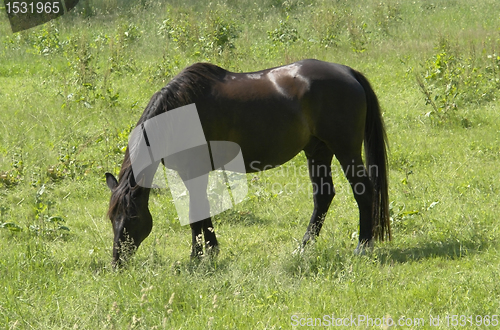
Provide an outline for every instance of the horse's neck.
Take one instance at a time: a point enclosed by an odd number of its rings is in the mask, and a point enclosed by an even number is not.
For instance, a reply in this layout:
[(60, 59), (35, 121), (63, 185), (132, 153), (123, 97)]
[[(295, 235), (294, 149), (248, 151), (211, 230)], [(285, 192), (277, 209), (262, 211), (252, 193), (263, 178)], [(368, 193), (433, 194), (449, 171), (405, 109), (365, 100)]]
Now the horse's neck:
[(139, 208), (139, 212), (142, 213), (149, 213), (149, 200), (151, 188), (147, 188), (139, 186), (135, 188), (137, 189), (135, 193), (136, 195), (135, 203)]
[(149, 198), (151, 189), (152, 181), (147, 180), (147, 182), (142, 181), (144, 180), (139, 180), (139, 184), (134, 178), (130, 178), (134, 174), (131, 172), (127, 175), (129, 175), (129, 178), (124, 180), (120, 181), (120, 183), (129, 186), (128, 191), (130, 198), (134, 198), (138, 202), (144, 205), (148, 206)]
[(130, 156), (128, 148), (127, 149), (122, 167), (123, 175), (120, 176), (126, 179), (128, 184), (134, 185), (133, 190), (135, 190), (137, 194), (139, 201), (148, 207), (149, 198), (151, 189), (153, 184), (153, 180), (156, 172), (160, 163), (160, 161), (150, 164), (143, 172), (139, 174), (139, 178), (134, 177), (133, 169), (130, 163)]
[(138, 188), (140, 192), (139, 194), (141, 201), (146, 203), (146, 205), (149, 201), (149, 199), (151, 188), (140, 187)]

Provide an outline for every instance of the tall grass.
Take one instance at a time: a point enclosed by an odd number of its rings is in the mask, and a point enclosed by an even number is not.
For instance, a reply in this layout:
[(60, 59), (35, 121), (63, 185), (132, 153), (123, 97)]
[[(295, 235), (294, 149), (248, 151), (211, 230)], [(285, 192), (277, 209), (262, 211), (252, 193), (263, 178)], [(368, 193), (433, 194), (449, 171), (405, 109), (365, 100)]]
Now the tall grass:
[[(471, 3), (453, 0), (387, 1), (216, 1), (202, 4), (198, 1), (95, 1), (82, 1), (74, 12), (42, 26), (13, 35), (6, 20), (0, 20), (0, 300), (0, 328), (161, 329), (266, 329), (291, 328), (293, 314), (300, 318), (345, 317), (365, 315), (375, 318), (424, 319), (424, 328), (430, 328), (430, 317), (453, 315), (482, 316), (498, 314), (500, 292), (497, 287), (500, 177), (497, 168), (500, 156), (498, 94), (500, 27), (498, 1), (482, 0)], [(305, 231), (313, 207), (302, 153), (279, 169), (248, 176), (250, 191), (244, 203), (214, 218), (222, 250), (217, 259), (189, 262), (190, 232), (180, 225), (168, 190), (153, 190), (150, 205), (155, 223), (151, 236), (145, 241), (127, 269), (115, 273), (110, 267), (112, 231), (106, 216), (109, 194), (103, 178), (106, 171), (118, 173), (129, 135), (152, 94), (186, 66), (198, 61), (209, 61), (235, 71), (253, 71), (305, 58), (315, 58), (350, 65), (368, 75), (382, 104), (390, 145), (390, 199), (395, 241), (377, 246), (372, 256), (354, 257), (358, 227), (356, 203), (336, 160), (332, 167), (337, 192), (319, 239), (301, 255), (292, 254)]]

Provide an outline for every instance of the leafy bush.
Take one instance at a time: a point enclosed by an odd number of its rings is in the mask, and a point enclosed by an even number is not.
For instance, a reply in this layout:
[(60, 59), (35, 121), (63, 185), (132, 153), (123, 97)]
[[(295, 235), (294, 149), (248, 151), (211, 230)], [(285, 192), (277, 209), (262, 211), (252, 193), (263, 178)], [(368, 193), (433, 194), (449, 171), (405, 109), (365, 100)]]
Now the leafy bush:
[[(432, 110), (425, 115), (441, 122), (457, 117), (457, 111), (468, 104), (480, 104), (494, 100), (498, 95), (500, 84), (500, 58), (497, 54), (487, 55), (484, 48), (481, 52), (481, 56), (477, 56), (474, 46), (467, 52), (457, 46), (453, 47), (447, 38), (442, 38), (436, 48), (437, 53), (424, 63), (424, 71), (417, 76), (417, 82), (425, 98), (425, 103), (432, 106)], [(468, 119), (462, 114), (460, 119), (466, 126), (470, 125)]]
[(205, 20), (197, 21), (192, 18), (197, 16), (190, 11), (175, 11), (172, 9), (167, 9), (168, 16), (160, 25), (158, 32), (169, 40), (174, 42), (181, 51), (191, 53), (190, 55), (199, 55), (203, 53), (207, 58), (214, 53), (221, 55), (224, 50), (235, 48), (234, 41), (238, 36), (240, 31), (238, 26), (228, 12), (219, 10), (209, 11)]
[(207, 26), (204, 36), (200, 37), (200, 41), (206, 41), (204, 46), (210, 50), (215, 51), (220, 55), (225, 49), (231, 49), (235, 48), (234, 41), (238, 36), (239, 32), (237, 25), (233, 19), (228, 18), (228, 13), (224, 14), (216, 11), (210, 13)]
[(385, 3), (381, 2), (375, 7), (374, 14), (375, 21), (381, 33), (385, 35), (390, 35), (391, 29), (398, 23), (402, 21), (401, 9), (401, 5), (398, 3)]
[(23, 181), (24, 177), (24, 173), (25, 167), (23, 158), (23, 154), (21, 150), (16, 150), (12, 155), (10, 166), (10, 169), (6, 171), (0, 171), (0, 181), (4, 186), (9, 188), (19, 184), (19, 183)]
[(295, 42), (299, 39), (299, 34), (297, 29), (291, 26), (288, 15), (285, 20), (280, 20), (278, 27), (271, 31), (267, 31), (268, 37), (274, 44), (289, 44)]
[(356, 20), (352, 20), (348, 26), (349, 35), (349, 39), (351, 44), (351, 49), (357, 53), (361, 53), (367, 50), (368, 39), (367, 34), (367, 24), (363, 22), (358, 23)]
[(311, 23), (312, 23), (313, 33), (316, 32), (317, 33), (320, 44), (327, 48), (331, 46), (337, 46), (340, 41), (340, 38), (344, 30), (345, 24), (344, 18), (345, 16), (337, 10), (332, 8), (327, 8), (329, 9), (319, 11), (315, 13), (314, 18)]
[[(335, 3), (330, 3), (328, 7), (321, 9), (315, 13), (312, 22), (312, 29), (310, 33), (316, 37), (320, 44), (326, 48), (333, 46), (339, 46), (343, 44), (347, 46), (355, 53), (361, 53), (366, 51), (370, 40), (370, 33), (369, 26), (370, 20), (361, 19), (349, 2), (337, 2)], [(380, 11), (375, 11), (375, 17), (386, 15), (384, 6)], [(386, 19), (391, 21), (391, 18)]]
[(65, 43), (60, 40), (59, 31), (57, 27), (53, 24), (45, 24), (42, 29), (36, 30), (30, 34), (33, 50), (34, 48), (35, 53), (43, 55), (47, 55), (61, 50)]
[(160, 24), (159, 30), (159, 34), (174, 42), (181, 50), (187, 50), (189, 46), (196, 43), (199, 38), (199, 30), (197, 25), (192, 20), (193, 15), (188, 12), (181, 11), (177, 12), (169, 8), (167, 12), (168, 17)]
[(55, 216), (51, 215), (52, 208), (55, 204), (55, 202), (46, 198), (46, 186), (42, 185), (36, 193), (34, 200), (33, 213), (34, 211), (34, 223), (28, 228), (32, 231), (40, 235), (47, 235), (52, 237), (62, 231), (59, 236), (64, 237), (64, 232), (68, 232), (70, 230), (67, 226), (63, 225), (65, 222), (64, 218), (60, 216)]
[(61, 39), (57, 24), (53, 22), (48, 23), (43, 25), (29, 30), (22, 31), (11, 36), (9, 35), (4, 36), (3, 42), (7, 48), (14, 49), (20, 49), (23, 47), (27, 47), (26, 51), (34, 54), (46, 56), (52, 54), (62, 51), (67, 42)]

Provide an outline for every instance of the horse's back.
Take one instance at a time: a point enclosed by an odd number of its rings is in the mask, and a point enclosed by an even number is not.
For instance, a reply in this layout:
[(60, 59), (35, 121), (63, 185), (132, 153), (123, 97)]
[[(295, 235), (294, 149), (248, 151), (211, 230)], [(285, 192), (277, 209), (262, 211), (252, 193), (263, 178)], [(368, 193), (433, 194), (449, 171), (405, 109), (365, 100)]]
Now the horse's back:
[(314, 136), (323, 140), (342, 134), (353, 135), (343, 130), (354, 129), (359, 136), (359, 128), (363, 125), (365, 96), (362, 87), (356, 80), (348, 66), (309, 59), (282, 66), (254, 72), (242, 73), (226, 72), (224, 78), (213, 83), (210, 94), (196, 102), (205, 135), (208, 141), (232, 141), (241, 146), (245, 160), (253, 161), (253, 169), (247, 163), (247, 170), (251, 171), (285, 163), (306, 147)]

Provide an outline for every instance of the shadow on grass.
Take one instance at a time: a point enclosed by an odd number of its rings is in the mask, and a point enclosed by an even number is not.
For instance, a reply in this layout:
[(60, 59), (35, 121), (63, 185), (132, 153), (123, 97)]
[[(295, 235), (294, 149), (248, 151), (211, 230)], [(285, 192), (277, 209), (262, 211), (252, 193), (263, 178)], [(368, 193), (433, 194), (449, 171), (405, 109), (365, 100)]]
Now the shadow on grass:
[(283, 261), (283, 270), (291, 276), (310, 278), (327, 276), (331, 279), (342, 279), (352, 273), (363, 272), (375, 265), (387, 265), (402, 264), (437, 258), (448, 260), (459, 260), (473, 255), (480, 254), (497, 245), (496, 243), (485, 236), (477, 235), (471, 237), (458, 237), (450, 238), (445, 241), (435, 241), (415, 242), (414, 245), (403, 248), (386, 245), (376, 249), (373, 253), (362, 256), (354, 255), (348, 246), (341, 247), (337, 246), (307, 246), (303, 254), (284, 256)]
[(339, 277), (345, 270), (349, 268), (354, 257), (352, 251), (344, 252), (346, 249), (339, 249), (334, 246), (318, 246), (318, 242), (310, 242), (301, 253), (298, 249), (292, 253), (283, 255), (282, 262), (283, 270), (290, 276), (298, 278), (309, 278), (329, 274), (330, 279)]
[(133, 256), (119, 266), (121, 267), (112, 267), (111, 258), (109, 260), (99, 259), (92, 259), (82, 268), (86, 268), (96, 276), (108, 274), (112, 274), (118, 276), (129, 273), (149, 273), (153, 274), (164, 273), (169, 273), (175, 276), (192, 276), (209, 277), (226, 272), (230, 269), (232, 262), (226, 258), (212, 257), (204, 257), (200, 259), (193, 259), (185, 258), (177, 260), (169, 258), (165, 258), (158, 256), (149, 255), (139, 257)]
[(382, 249), (378, 252), (376, 254), (382, 264), (398, 262), (396, 263), (404, 263), (408, 262), (434, 258), (442, 258), (450, 260), (457, 260), (467, 256), (469, 256), (480, 253), (491, 247), (493, 242), (485, 237), (479, 236), (473, 236), (475, 237), (465, 239), (461, 237), (450, 238), (445, 241), (436, 241), (418, 242), (415, 246), (411, 246), (407, 248), (394, 248)]
[(218, 215), (215, 219), (217, 225), (221, 224), (224, 225), (229, 224), (234, 225), (251, 226), (262, 225), (266, 225), (272, 222), (268, 219), (257, 217), (253, 212), (249, 211), (236, 210), (230, 209)]

